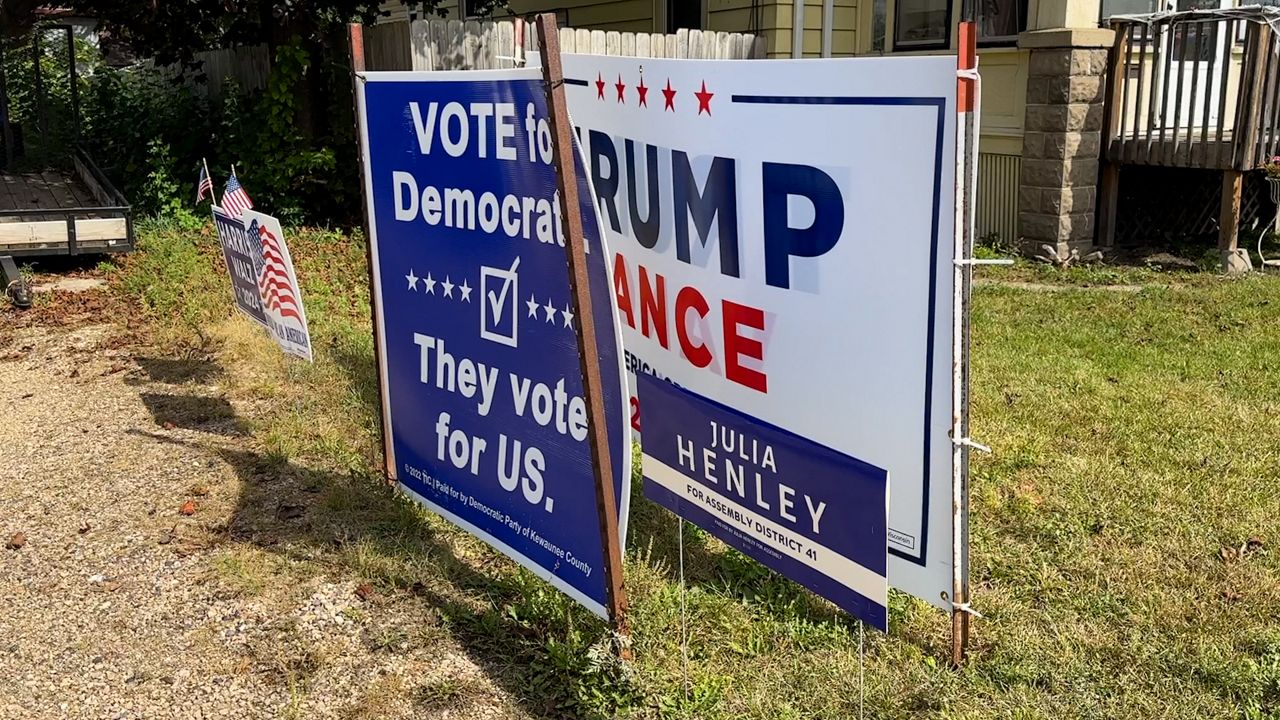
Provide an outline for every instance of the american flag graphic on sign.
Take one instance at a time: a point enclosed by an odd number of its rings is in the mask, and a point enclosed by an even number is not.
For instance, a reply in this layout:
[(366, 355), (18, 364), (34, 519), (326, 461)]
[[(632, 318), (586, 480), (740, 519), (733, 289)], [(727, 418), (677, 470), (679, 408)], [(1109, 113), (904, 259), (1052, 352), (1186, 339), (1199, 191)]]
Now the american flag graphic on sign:
[(277, 313), (282, 317), (290, 317), (305, 323), (299, 312), (299, 303), (296, 290), (293, 286), (280, 244), (280, 240), (266, 227), (255, 222), (251, 227), (251, 234), (255, 229), (260, 240), (262, 255), (262, 267), (258, 270), (260, 294), (268, 310)]

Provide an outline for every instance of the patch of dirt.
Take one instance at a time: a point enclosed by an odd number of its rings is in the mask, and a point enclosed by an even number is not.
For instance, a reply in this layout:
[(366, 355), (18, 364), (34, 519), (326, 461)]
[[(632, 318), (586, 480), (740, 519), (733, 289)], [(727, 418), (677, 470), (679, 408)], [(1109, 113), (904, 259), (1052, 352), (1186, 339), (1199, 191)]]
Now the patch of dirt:
[[(236, 408), (217, 383), (223, 374), (208, 360), (166, 360), (156, 349), (139, 346), (129, 303), (100, 291), (49, 293), (29, 312), (0, 309), (0, 505), (0, 643), (0, 719), (13, 720), (60, 718), (523, 718), (528, 714), (452, 636), (437, 627), (424, 630), (436, 612), (412, 592), (371, 594), (361, 578), (326, 575), (325, 563), (309, 563), (314, 547), (289, 547), (272, 529), (306, 523), (312, 497), (288, 487), (298, 501), (262, 508), (261, 524), (246, 506), (246, 486), (256, 478), (245, 468), (263, 457)], [(465, 695), (441, 703), (431, 688), (469, 687)]]

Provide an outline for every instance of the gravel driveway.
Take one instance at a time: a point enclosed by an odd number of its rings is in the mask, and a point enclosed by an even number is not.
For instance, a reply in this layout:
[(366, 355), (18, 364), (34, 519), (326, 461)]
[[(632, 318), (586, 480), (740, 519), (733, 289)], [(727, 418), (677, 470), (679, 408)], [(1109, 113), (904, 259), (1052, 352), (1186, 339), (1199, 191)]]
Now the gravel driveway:
[[(253, 454), (252, 442), (217, 386), (217, 376), (182, 371), (182, 364), (148, 357), (112, 339), (117, 327), (89, 322), (70, 327), (5, 328), (0, 316), (0, 571), (0, 718), (195, 718), (524, 717), (528, 714), (444, 631), (425, 632), (423, 619), (432, 611), (416, 598), (374, 598), (352, 578), (328, 577), (321, 571), (288, 575), (250, 592), (235, 592), (235, 578), (253, 582), (251, 545), (226, 530), (246, 481), (233, 460)], [(164, 416), (178, 401), (210, 408), (197, 424), (171, 423)]]

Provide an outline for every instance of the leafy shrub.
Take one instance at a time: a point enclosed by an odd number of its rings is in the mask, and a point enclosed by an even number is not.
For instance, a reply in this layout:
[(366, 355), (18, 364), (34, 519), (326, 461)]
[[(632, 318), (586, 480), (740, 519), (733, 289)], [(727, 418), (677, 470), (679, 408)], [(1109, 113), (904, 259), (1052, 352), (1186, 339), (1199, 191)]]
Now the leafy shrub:
[(104, 69), (93, 75), (86, 101), (85, 143), (90, 153), (142, 215), (171, 214), (184, 209), (190, 214), (199, 159), (207, 144), (211, 131), (209, 102), (159, 72), (144, 68)]
[(89, 151), (142, 215), (168, 215), (181, 223), (204, 215), (194, 211), (195, 183), (205, 157), (219, 192), (232, 167), (255, 203), (289, 223), (347, 223), (355, 218), (359, 207), (358, 171), (354, 159), (349, 82), (345, 67), (328, 59), (319, 64), (330, 105), (313, 111), (324, 113), (332, 129), (308, 138), (300, 128), (301, 100), (313, 56), (297, 42), (277, 48), (266, 89), (249, 95), (233, 85), (224, 86), (220, 99), (214, 103), (171, 71), (137, 67), (120, 70), (105, 68), (94, 74), (86, 95), (86, 141)]
[[(74, 142), (75, 122), (70, 66), (66, 51), (65, 36), (61, 30), (37, 30), (34, 35), (27, 35), (4, 43), (3, 66), (10, 117), (20, 127), (29, 165), (56, 164), (64, 148)], [(97, 60), (97, 50), (82, 40), (76, 40), (74, 45), (78, 70), (77, 91), (83, 96)], [(39, 56), (40, 84), (36, 82), (35, 51)]]

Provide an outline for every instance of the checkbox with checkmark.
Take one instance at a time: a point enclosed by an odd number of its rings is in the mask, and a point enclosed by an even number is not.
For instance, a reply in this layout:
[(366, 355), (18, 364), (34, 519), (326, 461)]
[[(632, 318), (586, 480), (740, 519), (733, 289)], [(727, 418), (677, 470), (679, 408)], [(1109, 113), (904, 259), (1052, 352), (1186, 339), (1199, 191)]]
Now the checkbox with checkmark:
[(518, 347), (518, 324), (517, 299), (519, 295), (518, 277), (517, 270), (521, 259), (517, 256), (509, 268), (480, 267), (480, 288), (482, 297), (480, 338), (512, 347)]

